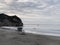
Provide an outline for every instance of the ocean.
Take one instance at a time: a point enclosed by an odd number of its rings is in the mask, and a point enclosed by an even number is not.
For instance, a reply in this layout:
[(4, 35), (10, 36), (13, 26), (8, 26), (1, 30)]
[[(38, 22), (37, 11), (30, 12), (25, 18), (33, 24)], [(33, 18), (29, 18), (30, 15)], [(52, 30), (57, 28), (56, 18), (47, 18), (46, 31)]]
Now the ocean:
[(24, 31), (28, 33), (32, 33), (37, 34), (46, 35), (59, 36), (60, 36), (60, 25), (58, 24), (25, 24), (23, 28)]
[[(23, 29), (22, 30), (27, 33), (32, 33), (36, 34), (47, 35), (56, 36), (60, 36), (60, 25), (58, 24), (24, 24)], [(10, 27), (4, 26), (0, 28), (11, 30), (17, 30), (18, 27)]]

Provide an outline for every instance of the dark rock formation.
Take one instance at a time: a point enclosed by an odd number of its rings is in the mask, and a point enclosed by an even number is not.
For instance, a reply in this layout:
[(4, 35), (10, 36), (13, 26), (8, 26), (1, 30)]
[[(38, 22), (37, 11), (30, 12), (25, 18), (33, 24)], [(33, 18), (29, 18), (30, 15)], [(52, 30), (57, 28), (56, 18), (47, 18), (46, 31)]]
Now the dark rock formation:
[(12, 16), (9, 16), (3, 13), (1, 13), (0, 16), (0, 26), (15, 26), (20, 27), (18, 26), (23, 26), (22, 20), (18, 17), (16, 15)]

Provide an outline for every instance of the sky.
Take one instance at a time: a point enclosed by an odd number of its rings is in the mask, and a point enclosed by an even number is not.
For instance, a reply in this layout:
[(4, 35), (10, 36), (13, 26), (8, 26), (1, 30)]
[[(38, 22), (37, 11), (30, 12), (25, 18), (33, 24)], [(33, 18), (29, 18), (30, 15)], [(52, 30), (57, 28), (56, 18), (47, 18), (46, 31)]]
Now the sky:
[(60, 24), (60, 0), (0, 0), (0, 13), (4, 13), (8, 14), (12, 16), (12, 15), (16, 15), (21, 18), (23, 22), (27, 24), (28, 22), (29, 24), (31, 23), (35, 24), (33, 23), (38, 24)]

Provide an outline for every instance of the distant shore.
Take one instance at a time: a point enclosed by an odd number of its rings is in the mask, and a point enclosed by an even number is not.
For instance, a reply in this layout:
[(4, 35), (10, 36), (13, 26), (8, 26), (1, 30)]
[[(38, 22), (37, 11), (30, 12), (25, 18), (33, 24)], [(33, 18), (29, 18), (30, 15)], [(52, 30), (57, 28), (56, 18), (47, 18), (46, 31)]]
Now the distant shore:
[(29, 33), (25, 33), (25, 35), (21, 35), (21, 33), (17, 31), (9, 30), (4, 30), (0, 29), (0, 45), (60, 45), (60, 37), (51, 36), (41, 35), (33, 34)]

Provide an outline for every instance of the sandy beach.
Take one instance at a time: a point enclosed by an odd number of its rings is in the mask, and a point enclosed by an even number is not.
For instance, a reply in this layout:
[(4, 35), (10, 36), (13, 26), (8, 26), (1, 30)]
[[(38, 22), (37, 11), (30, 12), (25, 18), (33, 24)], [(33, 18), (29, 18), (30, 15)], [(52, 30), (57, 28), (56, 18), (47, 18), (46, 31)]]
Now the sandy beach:
[(24, 35), (23, 35), (19, 32), (18, 31), (6, 30), (7, 29), (3, 30), (5, 29), (0, 29), (0, 45), (60, 45), (60, 37), (52, 36), (48, 36), (44, 35), (46, 36), (42, 35), (39, 35), (27, 33)]

